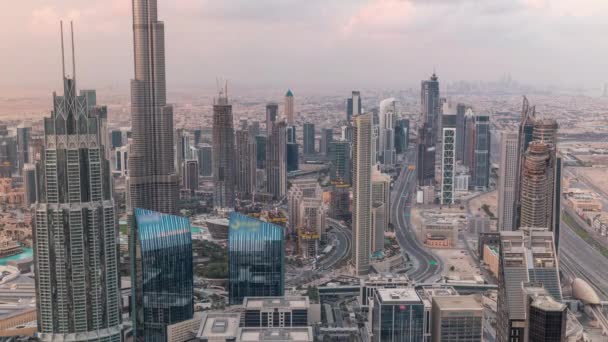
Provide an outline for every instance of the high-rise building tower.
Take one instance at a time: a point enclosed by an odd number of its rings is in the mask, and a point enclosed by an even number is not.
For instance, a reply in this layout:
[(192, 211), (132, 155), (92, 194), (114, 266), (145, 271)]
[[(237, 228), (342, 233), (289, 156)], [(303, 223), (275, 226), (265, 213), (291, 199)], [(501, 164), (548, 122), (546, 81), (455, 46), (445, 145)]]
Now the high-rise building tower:
[(549, 229), (552, 218), (551, 214), (552, 196), (553, 189), (551, 185), (552, 176), (550, 145), (541, 141), (534, 140), (528, 145), (528, 149), (523, 157), (523, 169), (521, 181), (521, 191), (520, 196), (521, 210), (520, 227), (543, 227)]
[(234, 208), (235, 204), (236, 164), (235, 138), (233, 124), (232, 105), (228, 103), (227, 90), (228, 89), (220, 90), (218, 98), (214, 100), (213, 113), (213, 168), (214, 190), (214, 208)]
[(330, 180), (341, 183), (351, 184), (352, 180), (351, 168), (352, 164), (351, 157), (351, 144), (347, 141), (342, 140), (331, 142), (329, 147), (331, 164), (330, 171)]
[(380, 104), (379, 123), (379, 145), (378, 149), (379, 153), (379, 160), (386, 165), (394, 165), (396, 162), (395, 135), (395, 125), (397, 117), (396, 104), (396, 100), (393, 98), (383, 100)]
[(526, 297), (526, 328), (525, 341), (532, 342), (567, 342), (567, 306), (555, 300), (542, 286), (542, 284), (529, 284), (532, 286), (541, 286), (537, 287), (524, 286), (524, 290)]
[(516, 201), (514, 207), (514, 224), (516, 228), (520, 227), (521, 215), (521, 208), (520, 197), (522, 184), (521, 181), (522, 177), (524, 156), (528, 148), (529, 143), (533, 140), (534, 123), (536, 114), (535, 110), (535, 106), (530, 106), (528, 99), (524, 95), (522, 106), (521, 118), (518, 130), (518, 149), (517, 162), (518, 160), (516, 179)]
[(17, 127), (17, 147), (18, 161), (19, 165), (18, 166), (19, 172), (22, 172), (25, 164), (30, 163), (29, 150), (29, 146), (31, 134), (31, 127)]
[(479, 115), (475, 117), (475, 133), (474, 154), (472, 175), (474, 187), (481, 190), (488, 190), (490, 175), (490, 148), (491, 144), (490, 121), (488, 116)]
[(25, 198), (25, 207), (28, 208), (37, 201), (38, 194), (37, 193), (38, 184), (37, 173), (38, 171), (35, 164), (25, 164), (23, 171), (23, 179)]
[(190, 159), (184, 161), (183, 165), (182, 180), (182, 184), (183, 188), (188, 190), (192, 193), (199, 189), (199, 164), (197, 159), (192, 160)]
[(164, 23), (157, 20), (157, 0), (133, 0), (134, 65), (135, 73), (134, 78), (131, 82), (131, 102), (132, 130), (131, 153), (129, 157), (129, 169), (130, 209), (141, 208), (170, 214), (177, 212), (176, 204), (179, 194), (179, 178), (176, 172), (174, 158), (173, 108), (166, 103)]
[(371, 180), (372, 188), (371, 198), (374, 215), (375, 223), (372, 227), (372, 240), (370, 254), (384, 249), (384, 232), (387, 231), (390, 220), (390, 209), (391, 205), (390, 200), (390, 189), (391, 179), (390, 175), (381, 172), (378, 166), (374, 166), (372, 172)]
[(285, 95), (285, 117), (288, 125), (291, 126), (295, 124), (294, 101), (294, 97), (293, 93), (290, 88)]
[(258, 220), (235, 212), (230, 215), (228, 252), (229, 264), (229, 304), (242, 304), (244, 297), (259, 297), (284, 296), (284, 285), (285, 267), (284, 254), (285, 250), (284, 243), (284, 229), (280, 226)]
[(455, 176), (455, 165), (456, 145), (459, 138), (456, 135), (457, 128), (456, 115), (446, 115), (442, 117), (443, 122), (442, 127), (442, 136), (441, 140), (442, 144), (441, 155), (442, 153), (441, 164), (441, 183), (440, 196), (441, 204), (446, 205), (454, 204), (455, 194), (454, 182)]
[(353, 211), (352, 230), (353, 236), (352, 240), (354, 245), (352, 258), (356, 273), (358, 276), (368, 274), (370, 265), (371, 235), (372, 231), (371, 222), (372, 200), (371, 196), (372, 192), (372, 162), (371, 158), (372, 138), (372, 117), (371, 112), (354, 117), (353, 152)]
[(526, 313), (524, 284), (531, 282), (542, 283), (542, 286), (555, 301), (562, 301), (562, 296), (557, 255), (552, 232), (546, 229), (530, 228), (524, 228), (518, 231), (500, 231), (499, 274), (499, 285), (497, 305), (497, 342), (525, 342)]
[(268, 139), (266, 157), (267, 185), (267, 192), (271, 194), (275, 200), (281, 199), (286, 195), (287, 189), (287, 169), (286, 160), (287, 156), (286, 129), (286, 123), (283, 121), (272, 125), (272, 129)]
[(256, 145), (256, 155), (257, 169), (265, 169), (266, 167), (266, 157), (267, 149), (268, 137), (264, 135), (258, 135), (255, 137)]
[(134, 214), (137, 227), (137, 232), (140, 236), (138, 240), (141, 257), (137, 260), (140, 273), (137, 275), (141, 284), (141, 294), (137, 292), (137, 325), (133, 327), (134, 341), (161, 342), (167, 341), (167, 326), (192, 319), (194, 311), (193, 292), (193, 269), (191, 227), (187, 218), (164, 214), (147, 210), (136, 208)]
[[(88, 109), (86, 97), (77, 95), (75, 76), (75, 61), (73, 56), (73, 78), (65, 77), (65, 61), (63, 68), (64, 96), (53, 95), (54, 107), (50, 117), (44, 118), (44, 152), (39, 163), (38, 200), (35, 207), (33, 232), (38, 336), (41, 341), (121, 341), (121, 307), (118, 266), (118, 249), (117, 224), (109, 164), (100, 138), (108, 132), (100, 130), (99, 118), (91, 115)], [(63, 56), (63, 32), (62, 28), (62, 52)], [(74, 51), (72, 29), (72, 52)]]
[(472, 108), (468, 108), (465, 113), (464, 131), (463, 142), (464, 146), (462, 164), (468, 168), (472, 176), (474, 172), (475, 141), (476, 125), (476, 116)]
[(329, 156), (329, 152), (330, 145), (333, 140), (333, 129), (329, 128), (326, 128), (321, 130), (320, 152), (322, 154), (326, 156)]
[(501, 231), (511, 231), (519, 229), (514, 225), (514, 205), (516, 198), (517, 159), (518, 137), (517, 133), (507, 132), (502, 132), (501, 137), (500, 170), (498, 192), (498, 229)]
[(278, 104), (274, 103), (268, 103), (266, 106), (266, 136), (270, 136), (272, 132), (272, 128), (279, 118), (279, 114)]
[(213, 160), (212, 162), (213, 149), (211, 145), (207, 144), (199, 145), (198, 154), (199, 165), (200, 175), (204, 177), (208, 177), (212, 176), (213, 172)]
[(351, 123), (353, 117), (362, 114), (361, 97), (360, 92), (358, 91), (352, 91), (352, 93), (351, 97), (347, 99), (347, 104), (346, 117), (347, 123)]
[(249, 130), (238, 130), (236, 133), (236, 188), (241, 199), (249, 199), (254, 194), (256, 187), (256, 169), (257, 169), (255, 138)]
[(306, 156), (315, 155), (315, 125), (312, 123), (304, 123), (303, 128), (303, 154)]
[(286, 160), (287, 168), (287, 172), (297, 171), (299, 168), (299, 144), (295, 143), (287, 143), (286, 150), (287, 156)]
[(395, 130), (395, 149), (397, 154), (403, 153), (408, 150), (409, 145), (410, 123), (408, 119), (400, 119), (396, 121)]
[(456, 107), (456, 117), (457, 115), (456, 124), (456, 136), (460, 138), (457, 140), (456, 149), (456, 160), (463, 161), (465, 148), (464, 150), (465, 142), (464, 138), (465, 134), (465, 116), (467, 108), (466, 104), (458, 103)]
[(435, 141), (439, 138), (438, 136), (441, 123), (440, 120), (442, 103), (441, 103), (438, 78), (434, 72), (430, 79), (421, 82), (421, 122), (426, 123), (428, 131), (427, 134), (431, 134), (431, 140)]

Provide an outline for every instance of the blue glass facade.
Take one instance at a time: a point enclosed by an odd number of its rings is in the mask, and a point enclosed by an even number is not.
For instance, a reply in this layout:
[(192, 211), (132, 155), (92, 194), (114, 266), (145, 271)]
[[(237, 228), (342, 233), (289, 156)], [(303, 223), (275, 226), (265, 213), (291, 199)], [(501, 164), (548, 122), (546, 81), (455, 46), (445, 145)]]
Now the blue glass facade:
[(191, 227), (187, 218), (164, 214), (144, 209), (135, 209), (134, 213), (138, 231), (136, 251), (140, 257), (136, 259), (132, 288), (134, 301), (132, 308), (134, 320), (134, 328), (138, 340), (143, 340), (147, 342), (166, 341), (166, 329), (168, 325), (191, 319), (193, 315), (193, 273)]
[(261, 221), (238, 213), (232, 213), (230, 217), (229, 232), (229, 301), (231, 305), (242, 303), (244, 297), (284, 296), (284, 227)]
[(376, 297), (373, 309), (372, 318), (373, 342), (419, 342), (423, 341), (424, 331), (424, 307), (423, 302), (384, 303)]

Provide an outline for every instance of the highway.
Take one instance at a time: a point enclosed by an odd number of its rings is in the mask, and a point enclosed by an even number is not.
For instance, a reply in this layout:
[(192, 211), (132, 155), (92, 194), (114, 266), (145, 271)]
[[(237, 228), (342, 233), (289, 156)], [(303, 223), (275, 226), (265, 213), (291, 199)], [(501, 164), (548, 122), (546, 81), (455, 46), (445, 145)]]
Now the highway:
[(415, 146), (412, 146), (407, 153), (403, 168), (394, 184), (391, 202), (391, 214), (394, 223), (396, 236), (401, 249), (402, 253), (407, 253), (413, 265), (412, 269), (408, 272), (408, 276), (413, 280), (419, 282), (433, 282), (440, 279), (443, 268), (442, 261), (421, 244), (412, 228), (410, 220), (411, 207), (411, 203), (414, 199), (414, 192), (416, 188), (416, 170), (409, 170), (408, 165), (415, 165)]
[(603, 300), (608, 299), (608, 259), (581, 238), (562, 220), (561, 225), (559, 259), (561, 265), (562, 271), (569, 275), (580, 278), (588, 282), (596, 291), (599, 297)]

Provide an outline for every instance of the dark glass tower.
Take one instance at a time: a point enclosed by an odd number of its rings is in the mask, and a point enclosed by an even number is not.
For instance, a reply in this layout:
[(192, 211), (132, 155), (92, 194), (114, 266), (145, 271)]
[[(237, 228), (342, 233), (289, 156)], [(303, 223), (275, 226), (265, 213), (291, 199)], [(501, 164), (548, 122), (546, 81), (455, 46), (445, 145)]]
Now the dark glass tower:
[(136, 208), (134, 212), (139, 238), (141, 257), (138, 261), (138, 284), (141, 284), (141, 291), (132, 293), (136, 299), (137, 319), (134, 329), (136, 340), (148, 342), (166, 341), (166, 330), (168, 325), (191, 319), (193, 315), (193, 274), (191, 228), (188, 219), (181, 217), (159, 213), (148, 210)]
[(303, 130), (303, 154), (309, 156), (307, 155), (311, 155), (315, 154), (315, 125), (312, 123), (304, 123)]
[(478, 189), (487, 189), (489, 185), (490, 171), (490, 121), (488, 116), (481, 116), (479, 115), (475, 117), (475, 142), (474, 151), (473, 170), (471, 170), (474, 186)]
[(230, 218), (229, 231), (229, 301), (231, 305), (242, 303), (244, 297), (251, 297), (280, 296), (284, 295), (284, 227), (261, 221), (238, 213), (232, 213)]
[(213, 106), (213, 168), (214, 190), (214, 207), (219, 208), (234, 208), (235, 204), (236, 180), (236, 158), (235, 137), (233, 124), (232, 105), (229, 104), (226, 90), (221, 91)]
[(157, 20), (157, 0), (133, 0), (134, 65), (135, 76), (131, 83), (131, 99), (132, 131), (131, 152), (129, 158), (129, 168), (130, 208), (144, 208), (160, 212), (172, 214), (177, 212), (176, 204), (179, 194), (179, 177), (175, 174), (174, 149), (173, 108), (166, 103), (165, 61), (164, 44), (164, 23)]

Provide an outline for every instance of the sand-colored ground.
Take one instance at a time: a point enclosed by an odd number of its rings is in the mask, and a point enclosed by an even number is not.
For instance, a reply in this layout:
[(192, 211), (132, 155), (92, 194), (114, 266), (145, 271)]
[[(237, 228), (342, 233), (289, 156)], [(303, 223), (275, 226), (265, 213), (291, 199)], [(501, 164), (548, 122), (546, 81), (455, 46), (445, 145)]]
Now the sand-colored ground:
[(479, 214), (486, 213), (481, 209), (484, 204), (488, 205), (491, 212), (492, 212), (496, 218), (498, 214), (497, 207), (498, 195), (498, 191), (496, 190), (481, 195), (470, 200), (469, 203), (470, 212), (473, 214), (481, 213)]
[(443, 274), (453, 279), (468, 280), (472, 280), (476, 276), (481, 275), (480, 271), (475, 262), (465, 249), (434, 249), (433, 252), (438, 255), (444, 263), (444, 270)]
[(591, 183), (605, 194), (608, 194), (608, 168), (590, 168), (580, 167), (576, 168), (576, 172), (580, 178), (586, 182)]

